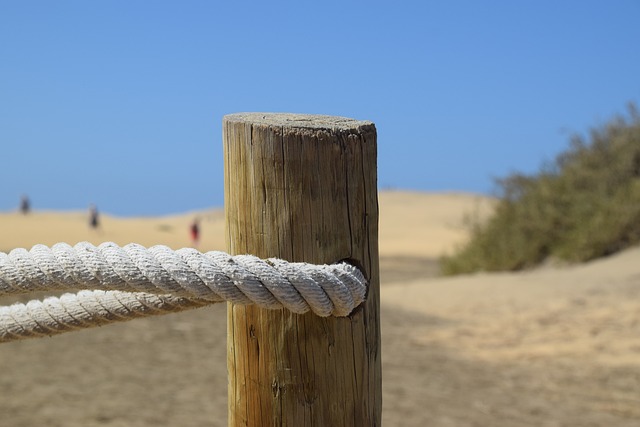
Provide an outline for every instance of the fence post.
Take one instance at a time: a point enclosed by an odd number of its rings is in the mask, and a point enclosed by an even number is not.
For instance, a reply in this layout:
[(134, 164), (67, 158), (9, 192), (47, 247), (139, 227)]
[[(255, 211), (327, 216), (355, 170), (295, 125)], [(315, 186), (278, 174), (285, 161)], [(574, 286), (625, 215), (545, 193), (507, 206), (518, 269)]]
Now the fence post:
[(229, 426), (379, 426), (381, 422), (381, 371), (379, 313), (377, 169), (376, 129), (373, 123), (329, 116), (265, 113), (244, 113), (224, 116), (223, 133), (225, 181), (225, 206), (227, 249), (232, 254), (248, 253), (261, 257), (277, 257), (292, 261), (328, 263), (346, 259), (361, 268), (370, 282), (367, 300), (347, 318), (322, 318), (310, 313), (298, 315), (285, 310), (269, 310), (229, 303), (227, 349)]

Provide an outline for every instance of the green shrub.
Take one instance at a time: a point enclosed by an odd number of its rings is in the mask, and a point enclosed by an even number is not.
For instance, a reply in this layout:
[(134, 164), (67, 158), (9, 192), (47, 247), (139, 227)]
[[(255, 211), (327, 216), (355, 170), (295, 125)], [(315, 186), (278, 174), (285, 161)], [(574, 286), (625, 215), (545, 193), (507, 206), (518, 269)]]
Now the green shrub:
[(572, 138), (569, 149), (532, 176), (513, 174), (497, 182), (499, 199), (494, 215), (485, 223), (471, 222), (471, 240), (454, 255), (442, 258), (442, 270), (446, 275), (483, 271), (517, 270), (535, 266), (549, 258), (580, 262), (608, 255), (640, 242), (640, 117), (634, 105), (629, 105), (629, 118), (617, 117), (603, 126), (591, 130), (587, 139), (576, 136)]

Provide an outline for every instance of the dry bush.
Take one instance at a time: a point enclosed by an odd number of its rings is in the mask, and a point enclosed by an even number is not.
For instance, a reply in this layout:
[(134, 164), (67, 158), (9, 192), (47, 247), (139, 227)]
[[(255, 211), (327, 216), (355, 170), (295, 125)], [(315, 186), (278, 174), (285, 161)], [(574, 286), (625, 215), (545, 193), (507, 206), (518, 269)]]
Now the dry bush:
[(446, 275), (483, 271), (517, 270), (535, 266), (549, 258), (578, 262), (585, 261), (611, 254), (640, 242), (640, 115), (632, 103), (628, 108), (628, 117), (618, 116), (603, 125), (590, 131), (587, 138), (576, 136), (572, 137), (569, 149), (557, 157), (553, 163), (544, 165), (536, 175), (513, 174), (497, 182), (499, 201), (494, 215), (487, 222), (471, 221), (472, 239), (454, 255), (442, 259), (442, 270)]

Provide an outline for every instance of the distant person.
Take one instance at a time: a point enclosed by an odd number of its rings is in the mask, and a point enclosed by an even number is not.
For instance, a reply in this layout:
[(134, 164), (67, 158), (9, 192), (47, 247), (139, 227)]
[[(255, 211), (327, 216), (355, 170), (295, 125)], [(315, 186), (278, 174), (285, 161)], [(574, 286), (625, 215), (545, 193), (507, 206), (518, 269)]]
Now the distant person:
[(21, 195), (20, 206), (20, 212), (24, 215), (28, 214), (30, 211), (30, 202), (29, 198), (25, 195)]
[(89, 222), (90, 228), (94, 229), (98, 229), (99, 227), (99, 213), (97, 207), (93, 204), (91, 204), (89, 208)]
[(191, 238), (193, 247), (198, 247), (199, 240), (200, 234), (199, 218), (195, 218), (193, 222), (191, 223), (190, 230)]

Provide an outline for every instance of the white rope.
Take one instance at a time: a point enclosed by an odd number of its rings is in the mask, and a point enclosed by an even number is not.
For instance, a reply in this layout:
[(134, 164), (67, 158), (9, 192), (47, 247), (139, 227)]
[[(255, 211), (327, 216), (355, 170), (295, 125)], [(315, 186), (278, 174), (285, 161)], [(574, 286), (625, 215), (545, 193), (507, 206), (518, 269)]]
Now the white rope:
[(42, 301), (33, 300), (25, 304), (16, 304), (9, 306), (0, 307), (0, 342), (5, 342), (29, 338), (49, 336), (80, 329), (84, 329), (137, 318), (170, 313), (200, 307), (208, 303), (202, 300), (143, 293), (135, 293), (115, 291), (81, 291), (76, 294), (66, 294), (60, 297), (49, 297)]
[(39, 336), (47, 336), (68, 331), (146, 316), (178, 311), (224, 301), (240, 304), (256, 304), (262, 308), (277, 309), (285, 308), (296, 313), (304, 313), (310, 310), (320, 316), (346, 316), (365, 299), (367, 283), (358, 269), (346, 263), (327, 265), (315, 265), (304, 263), (291, 263), (277, 259), (262, 260), (250, 255), (231, 256), (222, 252), (214, 251), (203, 254), (194, 249), (186, 248), (174, 251), (165, 246), (155, 246), (148, 249), (134, 243), (121, 247), (109, 241), (96, 247), (86, 242), (73, 246), (59, 243), (51, 247), (36, 245), (31, 250), (15, 249), (8, 254), (0, 253), (0, 296), (41, 291), (57, 291), (80, 290), (77, 294), (70, 294), (22, 304), (0, 307), (0, 342)]

